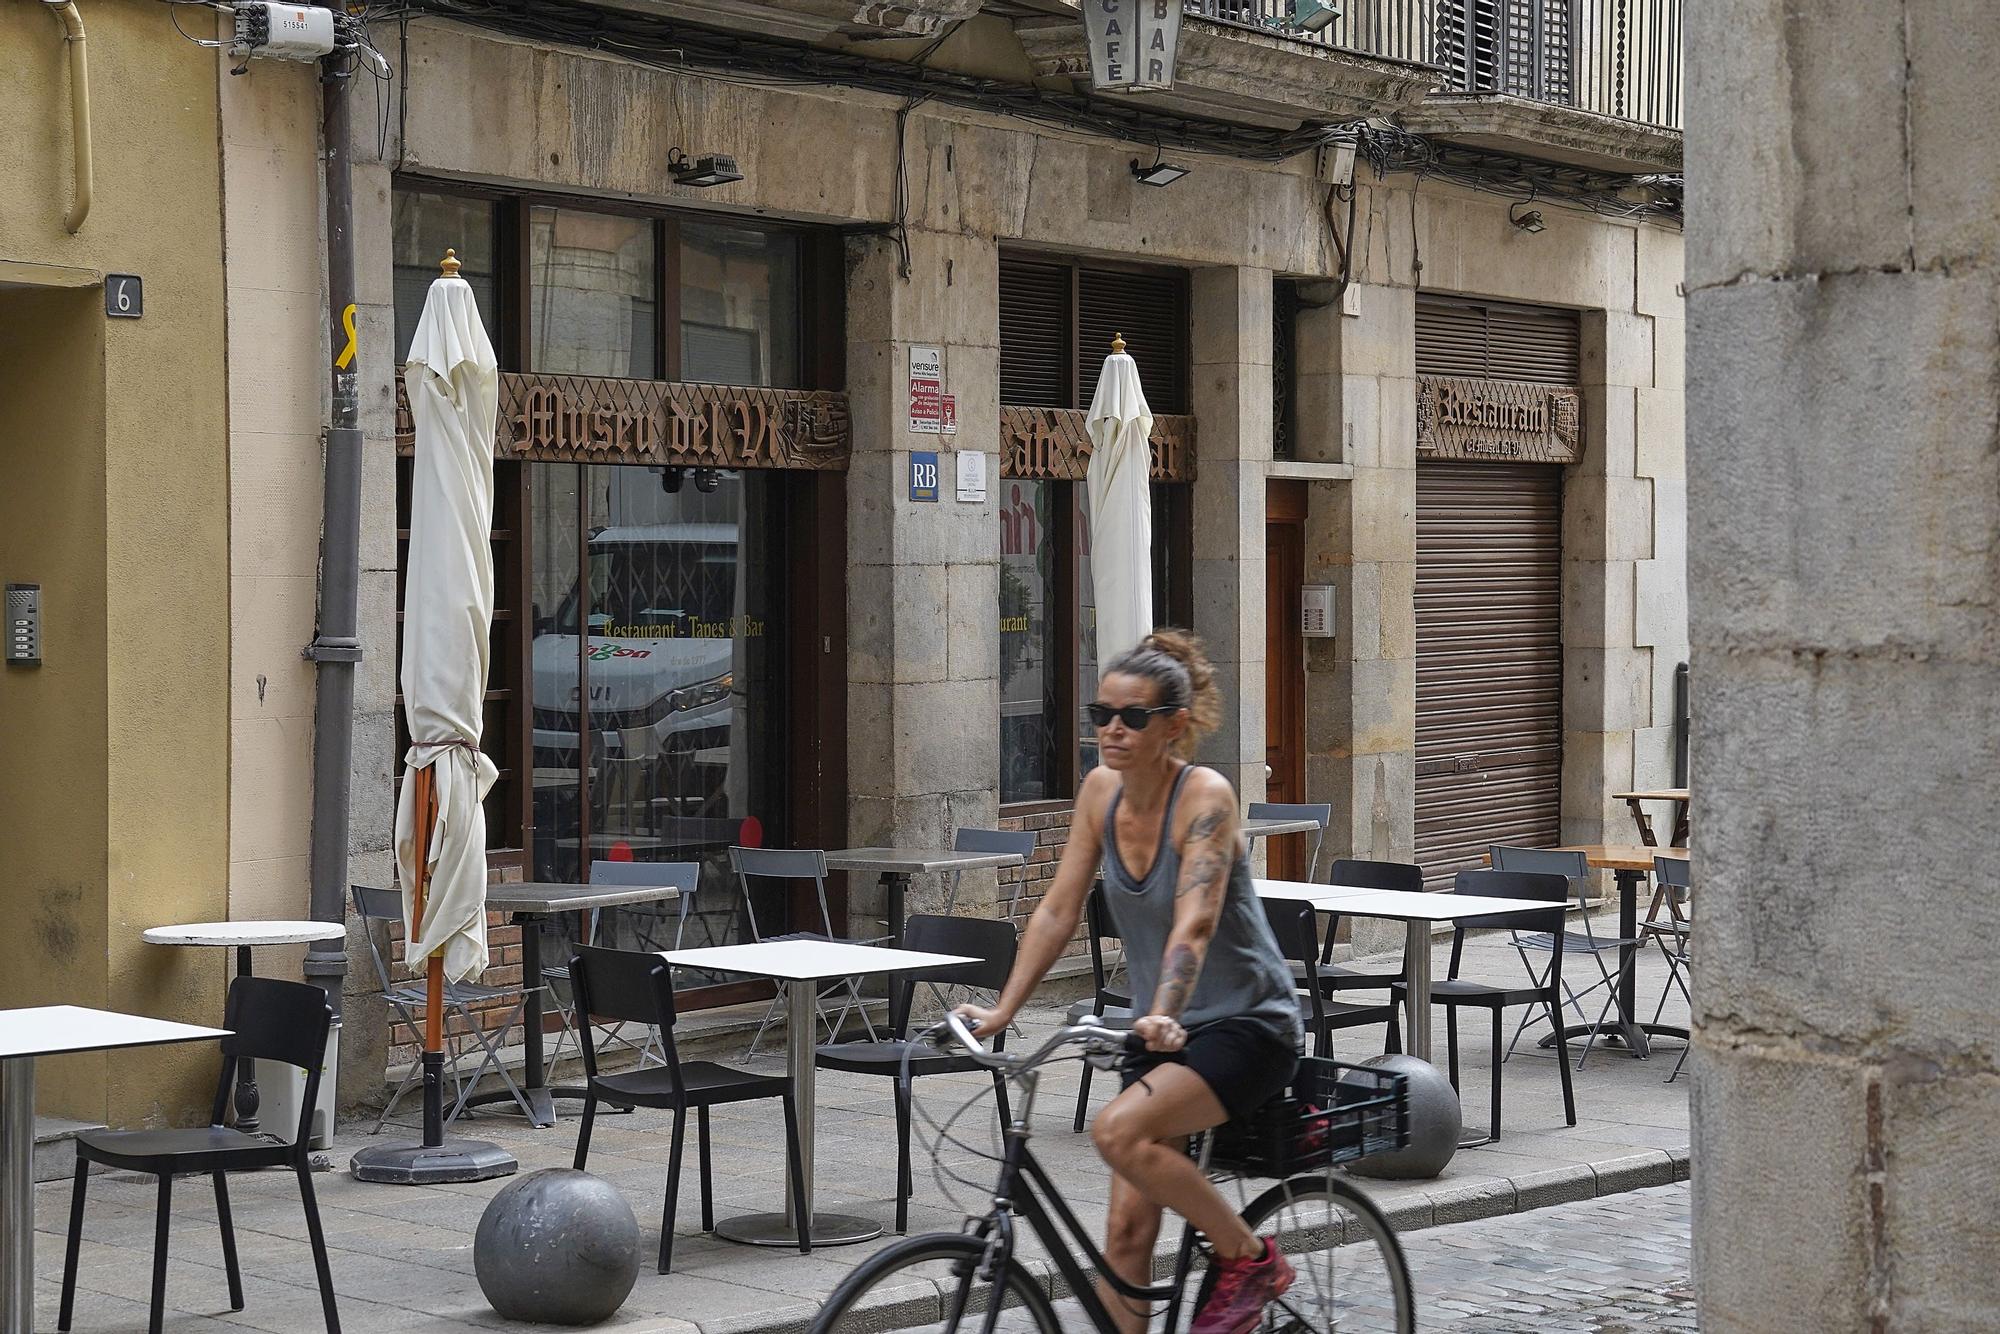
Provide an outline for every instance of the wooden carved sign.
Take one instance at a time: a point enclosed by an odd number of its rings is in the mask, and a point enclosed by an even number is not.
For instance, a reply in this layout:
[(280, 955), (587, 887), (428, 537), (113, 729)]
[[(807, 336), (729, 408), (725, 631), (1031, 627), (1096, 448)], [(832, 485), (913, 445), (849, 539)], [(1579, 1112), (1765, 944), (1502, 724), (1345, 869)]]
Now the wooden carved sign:
[(1443, 459), (1477, 459), (1564, 464), (1578, 462), (1582, 453), (1580, 392), (1572, 387), (1534, 383), (1437, 376), (1418, 376), (1416, 449), (1420, 457)]
[[(1029, 480), (1085, 480), (1093, 447), (1086, 428), (1085, 414), (1082, 410), (1005, 406), (1001, 408), (1001, 476)], [(1192, 482), (1195, 478), (1195, 417), (1163, 414), (1155, 417), (1151, 437), (1151, 480), (1164, 482)]]
[[(851, 430), (846, 396), (842, 393), (578, 376), (501, 373), (496, 456), (523, 460), (695, 466), (730, 469), (761, 468), (845, 470), (851, 455)], [(405, 452), (414, 446), (414, 430), (400, 373), (397, 382), (397, 445)]]

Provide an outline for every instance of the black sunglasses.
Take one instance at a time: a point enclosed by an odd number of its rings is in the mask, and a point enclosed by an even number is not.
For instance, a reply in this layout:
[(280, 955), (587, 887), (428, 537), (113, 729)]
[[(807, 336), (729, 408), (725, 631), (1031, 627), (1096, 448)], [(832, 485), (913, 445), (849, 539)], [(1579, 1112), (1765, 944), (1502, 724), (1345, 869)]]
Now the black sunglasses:
[(1087, 713), (1094, 727), (1102, 729), (1109, 726), (1114, 718), (1120, 719), (1129, 730), (1140, 731), (1146, 729), (1155, 715), (1178, 712), (1177, 706), (1129, 706), (1118, 708), (1099, 702), (1092, 702), (1086, 706)]

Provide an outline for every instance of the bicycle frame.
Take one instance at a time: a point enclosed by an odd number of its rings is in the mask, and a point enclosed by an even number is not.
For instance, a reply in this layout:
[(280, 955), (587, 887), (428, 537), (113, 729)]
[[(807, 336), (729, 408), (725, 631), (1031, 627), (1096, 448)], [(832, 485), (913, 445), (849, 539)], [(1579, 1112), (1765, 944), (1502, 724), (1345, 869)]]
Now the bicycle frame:
[[(1177, 1330), (1183, 1293), (1195, 1247), (1196, 1230), (1185, 1221), (1170, 1284), (1134, 1285), (1114, 1273), (1027, 1144), (1038, 1078), (1031, 1070), (1016, 1078), (1024, 1094), (1015, 1118), (1005, 1131), (1005, 1147), (991, 1212), (979, 1220), (973, 1234), (989, 1243), (979, 1278), (995, 1284), (1014, 1252), (1016, 1214), (1027, 1222), (1048, 1252), (1096, 1331), (1115, 1334), (1111, 1316), (1097, 1292), (1093, 1276), (1100, 1276), (1121, 1296), (1148, 1304), (1167, 1302), (1166, 1334)], [(987, 1308), (981, 1334), (993, 1334), (1001, 1310), (997, 1292)], [(1078, 1246), (1088, 1262), (1088, 1268), (1078, 1260)]]

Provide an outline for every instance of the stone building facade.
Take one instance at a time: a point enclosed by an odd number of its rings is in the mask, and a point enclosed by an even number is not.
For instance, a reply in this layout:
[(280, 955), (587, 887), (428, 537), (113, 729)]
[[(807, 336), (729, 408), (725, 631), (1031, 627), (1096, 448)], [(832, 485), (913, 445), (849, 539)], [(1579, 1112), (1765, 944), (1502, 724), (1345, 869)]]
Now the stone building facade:
[[(1599, 77), (1611, 48), (1583, 32), (1558, 83), (1468, 84), (1423, 23), (1403, 34), (1356, 13), (1319, 36), (1288, 29), (1264, 4), (1190, 6), (1172, 94), (1086, 99), (1083, 26), (1066, 0), (990, 6), (966, 19), (817, 0), (756, 0), (721, 10), (667, 0), (626, 19), (646, 38), (613, 57), (549, 25), (423, 13), (380, 42), (397, 78), (356, 88), (357, 334), (366, 443), (350, 880), (393, 883), (399, 527), (398, 361), (445, 246), (464, 259), (507, 373), (495, 551), (500, 587), (487, 744), (503, 771), (488, 811), (496, 878), (583, 879), (593, 859), (699, 860), (693, 941), (743, 931), (728, 846), (947, 845), (959, 827), (1034, 829), (1021, 910), (1031, 911), (1067, 832), (1068, 799), (1092, 749), (1078, 718), (1096, 661), (1077, 425), (1112, 332), (1126, 333), (1156, 408), (1156, 612), (1205, 638), (1230, 704), (1203, 754), (1245, 797), (1330, 804), (1326, 855), (1420, 859), (1447, 873), (1485, 831), (1584, 842), (1630, 829), (1613, 792), (1674, 776), (1674, 669), (1686, 656), (1679, 230), (1655, 183), (1678, 172), (1677, 54)], [(305, 913), (312, 676), (296, 657), (314, 624), (322, 329), (317, 273), (276, 242), (319, 231), (314, 72), (259, 61), (241, 80), (213, 68), (231, 396), (229, 905), (249, 916)], [(1424, 668), (1466, 625), (1428, 611), (1465, 543), (1506, 577), (1470, 597), (1474, 620), (1518, 595), (1532, 604), (1518, 739), (1502, 682)], [(342, 1097), (367, 1101), (390, 1059), (363, 932), (350, 930)], [(1504, 479), (1503, 511), (1539, 554), (1516, 561), (1507, 530), (1454, 529), (1446, 478)], [(834, 928), (879, 935), (876, 886), (830, 883)], [(1452, 755), (1450, 683), (1469, 681), (1491, 754)], [(956, 430), (912, 420), (913, 368), (935, 366)], [(1007, 912), (1013, 884), (967, 875), (959, 911)], [(757, 899), (765, 923), (814, 924), (811, 890)], [(1294, 634), (1305, 587), (1332, 590), (1327, 637)], [(672, 167), (726, 153), (740, 179), (702, 187)], [(747, 999), (742, 989), (691, 978), (691, 1005)], [(495, 923), (495, 970), (518, 967), (518, 939)], [(1164, 189), (1138, 179), (1152, 162), (1191, 169)]]

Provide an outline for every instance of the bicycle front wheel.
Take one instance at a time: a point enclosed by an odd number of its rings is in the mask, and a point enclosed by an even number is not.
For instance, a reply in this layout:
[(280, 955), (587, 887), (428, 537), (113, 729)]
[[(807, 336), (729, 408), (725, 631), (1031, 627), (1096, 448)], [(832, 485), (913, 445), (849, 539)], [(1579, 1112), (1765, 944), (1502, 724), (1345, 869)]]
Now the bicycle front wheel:
[[(1396, 1232), (1379, 1209), (1359, 1189), (1330, 1173), (1300, 1175), (1275, 1185), (1243, 1209), (1242, 1218), (1255, 1234), (1273, 1236), (1297, 1275), (1291, 1288), (1266, 1309), (1258, 1334), (1414, 1334), (1415, 1304), (1410, 1276)], [(1215, 1279), (1213, 1269), (1204, 1274), (1199, 1299), (1205, 1303)]]
[(875, 1334), (876, 1330), (919, 1331), (925, 1334), (977, 1334), (984, 1326), (984, 1313), (997, 1292), (1002, 1308), (997, 1328), (1005, 1334), (1062, 1334), (1048, 1296), (1022, 1266), (1010, 1259), (995, 1284), (977, 1274), (986, 1249), (984, 1241), (964, 1234), (939, 1234), (914, 1237), (885, 1249), (862, 1264), (837, 1287), (811, 1326), (811, 1334)]

